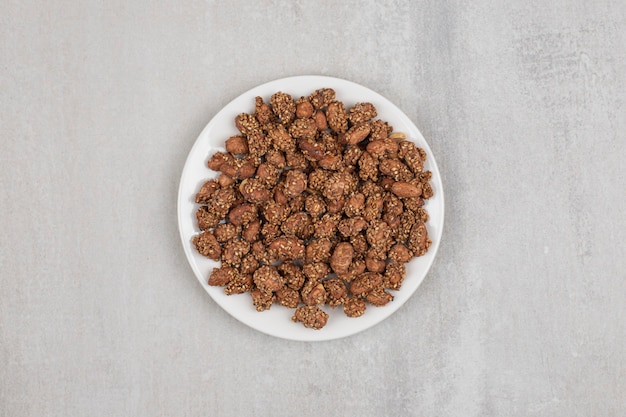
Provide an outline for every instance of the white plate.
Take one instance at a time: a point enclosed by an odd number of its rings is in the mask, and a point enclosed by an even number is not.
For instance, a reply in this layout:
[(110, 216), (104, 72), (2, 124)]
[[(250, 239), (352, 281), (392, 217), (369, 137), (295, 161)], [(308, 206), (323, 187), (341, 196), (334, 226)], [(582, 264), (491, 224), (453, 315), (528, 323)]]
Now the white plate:
[[(388, 100), (370, 89), (349, 81), (325, 76), (296, 76), (277, 80), (260, 85), (244, 93), (225, 106), (205, 127), (192, 147), (185, 164), (180, 182), (178, 200), (178, 219), (180, 234), (185, 253), (193, 271), (203, 287), (218, 305), (241, 322), (257, 330), (276, 337), (302, 341), (318, 341), (335, 339), (351, 335), (364, 330), (382, 321), (400, 308), (421, 284), (434, 260), (440, 243), (444, 220), (444, 199), (441, 178), (432, 152), (419, 130), (403, 112)], [(235, 116), (242, 112), (252, 113), (254, 109), (254, 98), (261, 95), (267, 103), (272, 94), (280, 90), (295, 97), (306, 96), (322, 87), (332, 88), (336, 91), (337, 99), (344, 102), (347, 108), (358, 102), (371, 102), (377, 109), (379, 118), (388, 122), (396, 131), (403, 132), (420, 147), (426, 150), (428, 158), (424, 168), (432, 172), (431, 184), (435, 195), (424, 204), (430, 216), (427, 227), (432, 244), (426, 255), (412, 260), (407, 266), (407, 276), (400, 291), (392, 291), (395, 300), (380, 308), (369, 305), (364, 315), (358, 318), (347, 318), (340, 307), (334, 309), (323, 307), (330, 315), (327, 325), (322, 330), (313, 330), (291, 321), (294, 310), (275, 304), (267, 311), (257, 312), (253, 306), (249, 293), (237, 295), (226, 296), (222, 287), (210, 287), (207, 282), (211, 269), (219, 264), (200, 255), (191, 243), (193, 236), (199, 233), (195, 217), (198, 206), (194, 201), (195, 195), (204, 181), (217, 175), (206, 167), (207, 158), (218, 150), (224, 151), (224, 141), (229, 137), (238, 133), (234, 123)]]

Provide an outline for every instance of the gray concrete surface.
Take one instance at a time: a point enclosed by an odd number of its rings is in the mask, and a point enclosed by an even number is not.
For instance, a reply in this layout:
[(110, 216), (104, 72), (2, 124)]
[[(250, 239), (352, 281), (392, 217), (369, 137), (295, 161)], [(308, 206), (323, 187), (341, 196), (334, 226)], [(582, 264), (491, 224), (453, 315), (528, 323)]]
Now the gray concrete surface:
[[(4, 0), (0, 6), (0, 416), (294, 416), (626, 416), (626, 234), (624, 158), (626, 154), (626, 4), (622, 1), (474, 1), (308, 2), (302, 1), (28, 2)], [(436, 154), (446, 189), (446, 226), (439, 256), (421, 288), (394, 316), (368, 331), (339, 341), (319, 343), (286, 342), (248, 329), (220, 309), (200, 287), (186, 261), (178, 237), (175, 202), (179, 178), (188, 150), (205, 124), (226, 102), (259, 83), (295, 74), (325, 74), (349, 79), (381, 92), (404, 110), (419, 126)]]

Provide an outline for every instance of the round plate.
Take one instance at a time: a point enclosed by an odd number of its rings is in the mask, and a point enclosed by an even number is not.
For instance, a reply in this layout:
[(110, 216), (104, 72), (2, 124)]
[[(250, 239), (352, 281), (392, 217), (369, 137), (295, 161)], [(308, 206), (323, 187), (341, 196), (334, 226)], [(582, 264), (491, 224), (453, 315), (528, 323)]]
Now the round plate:
[[(225, 106), (205, 127), (192, 147), (185, 164), (180, 182), (178, 200), (178, 224), (184, 250), (193, 271), (203, 287), (218, 305), (241, 322), (257, 330), (276, 337), (302, 341), (318, 341), (336, 339), (360, 332), (380, 322), (394, 313), (414, 293), (425, 277), (438, 251), (444, 222), (444, 199), (441, 178), (432, 151), (418, 129), (404, 113), (388, 100), (370, 89), (349, 81), (325, 76), (296, 76), (277, 80), (260, 85), (244, 93)], [(435, 195), (424, 204), (431, 218), (426, 224), (432, 244), (425, 256), (415, 258), (407, 264), (407, 275), (400, 291), (392, 291), (395, 299), (383, 307), (368, 306), (363, 316), (356, 318), (347, 318), (340, 306), (334, 309), (324, 306), (330, 317), (325, 327), (320, 330), (309, 329), (291, 320), (294, 310), (275, 304), (268, 310), (259, 313), (255, 310), (249, 293), (229, 296), (225, 295), (223, 287), (210, 287), (207, 282), (210, 271), (219, 264), (201, 256), (192, 244), (192, 237), (199, 233), (196, 222), (195, 213), (198, 207), (194, 200), (199, 187), (208, 179), (217, 177), (216, 173), (207, 168), (206, 161), (215, 151), (225, 151), (224, 143), (227, 138), (239, 133), (234, 124), (234, 117), (241, 112), (253, 113), (255, 97), (260, 95), (267, 103), (272, 94), (281, 91), (296, 97), (305, 96), (320, 88), (333, 88), (336, 92), (337, 100), (343, 101), (347, 109), (357, 102), (371, 102), (377, 109), (379, 118), (388, 122), (398, 132), (403, 132), (428, 154), (424, 169), (432, 172), (431, 184)]]

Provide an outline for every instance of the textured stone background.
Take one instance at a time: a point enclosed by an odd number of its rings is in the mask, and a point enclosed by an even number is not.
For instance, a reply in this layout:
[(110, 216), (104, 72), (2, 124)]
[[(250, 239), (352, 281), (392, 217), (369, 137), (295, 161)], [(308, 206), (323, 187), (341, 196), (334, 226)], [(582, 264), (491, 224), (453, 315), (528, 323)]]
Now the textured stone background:
[[(343, 1), (171, 1), (3, 1), (0, 7), (0, 416), (285, 416), (302, 415), (383, 416), (623, 416), (626, 412), (626, 175), (623, 163), (626, 152), (626, 3), (618, 0), (581, 1)], [(446, 188), (446, 227), (438, 258), (421, 288), (394, 316), (364, 333), (338, 341), (319, 343), (286, 342), (251, 330), (222, 311), (197, 284), (180, 245), (176, 222), (176, 192), (185, 157), (204, 124), (229, 100), (259, 83), (295, 74), (326, 74), (356, 81), (382, 93), (402, 108), (422, 130), (437, 158)]]

